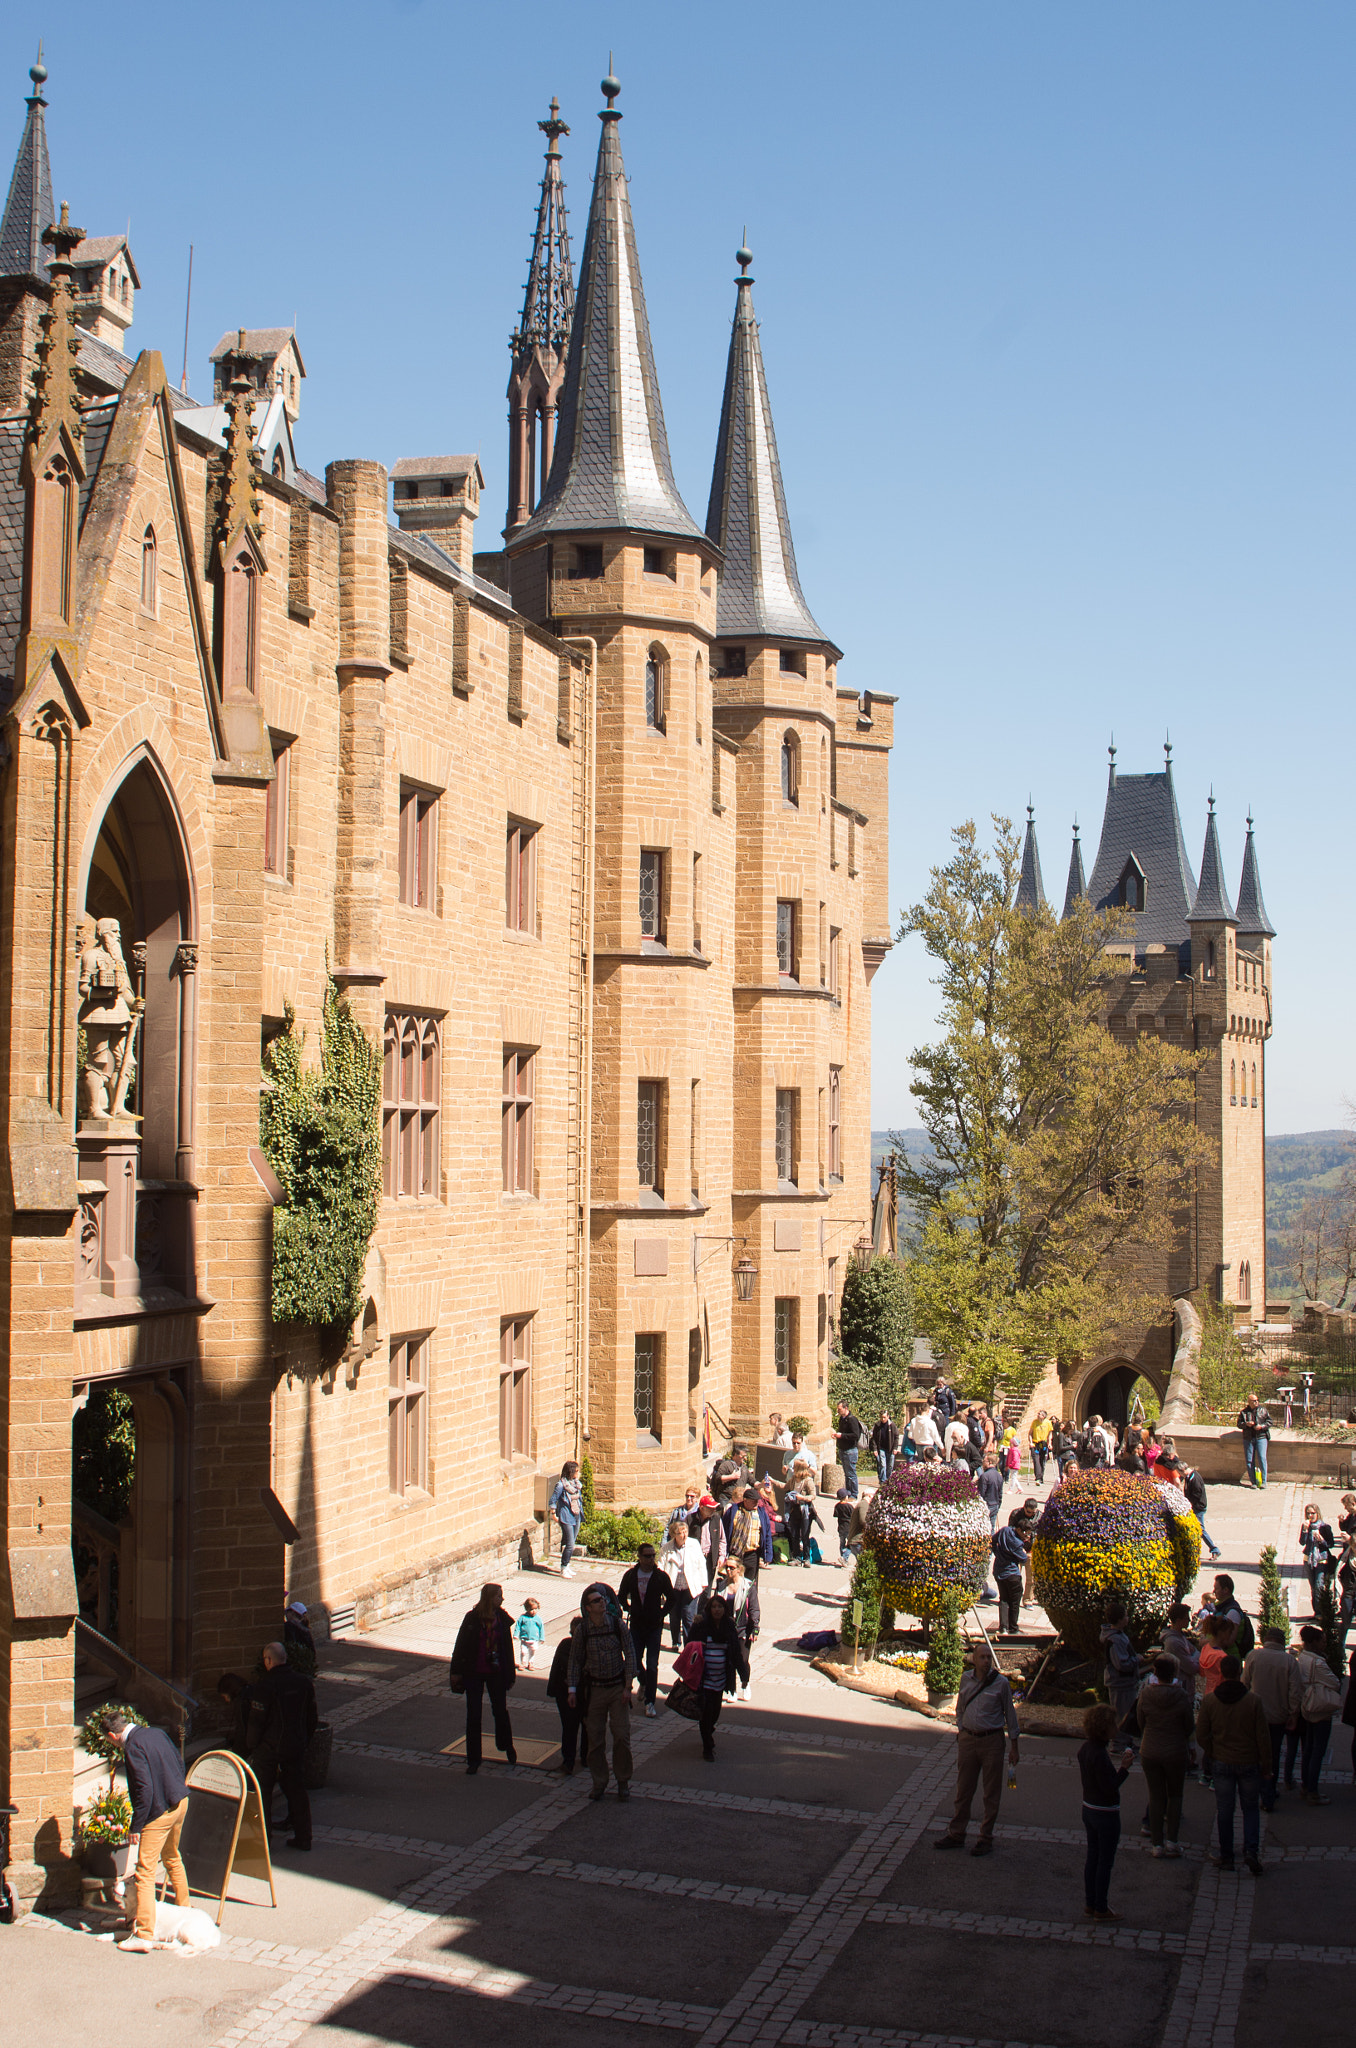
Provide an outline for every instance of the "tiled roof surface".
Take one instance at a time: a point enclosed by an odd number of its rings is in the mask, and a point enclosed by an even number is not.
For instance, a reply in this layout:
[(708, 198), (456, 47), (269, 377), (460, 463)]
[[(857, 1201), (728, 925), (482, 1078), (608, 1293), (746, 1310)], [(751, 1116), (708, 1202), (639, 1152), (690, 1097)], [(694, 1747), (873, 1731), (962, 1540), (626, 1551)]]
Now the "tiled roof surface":
[(1076, 901), (1087, 894), (1079, 832), (1075, 825), (1062, 916), (1068, 917)]
[(1214, 809), (1212, 800), (1207, 822), (1199, 886), (1189, 921), (1234, 921), (1234, 913), (1224, 882)]
[(479, 468), (478, 456), (471, 454), (436, 457), (401, 458), (390, 471), (391, 479), (457, 477), (464, 476)]
[(1135, 943), (1142, 948), (1149, 944), (1183, 945), (1187, 938), (1187, 920), (1196, 897), (1196, 883), (1185, 850), (1170, 769), (1141, 775), (1118, 774), (1112, 768), (1101, 835), (1088, 893), (1097, 909), (1112, 906), (1127, 862), (1133, 855), (1146, 879), (1145, 909), (1135, 914)]
[(1263, 899), (1255, 849), (1253, 821), (1249, 818), (1238, 897), (1237, 916), (1240, 935), (1275, 937), (1275, 932), (1269, 921)]
[(82, 416), (83, 424), (82, 457), (85, 469), (85, 479), (80, 491), (79, 520), (82, 531), (94, 485), (100, 470), (117, 407), (114, 400), (87, 410)]
[(513, 537), (514, 548), (562, 533), (621, 529), (695, 540), (702, 535), (682, 501), (674, 481), (652, 349), (626, 179), (617, 130), (619, 115), (604, 114), (590, 215), (585, 238), (550, 477), (538, 510)]
[(502, 611), (512, 612), (513, 608), (507, 594), (498, 586), (475, 574), (466, 572), (455, 559), (422, 534), (405, 531), (393, 523), (388, 526), (388, 537), (392, 546), (412, 559), (422, 561), (465, 586), (470, 591)]
[(830, 644), (810, 612), (800, 586), (749, 279), (742, 278), (732, 332), (706, 529), (724, 554), (717, 604), (717, 633), (722, 637), (749, 635), (786, 641)]
[(47, 144), (43, 119), (45, 103), (37, 91), (26, 101), (29, 111), (14, 166), (3, 216), (0, 220), (0, 275), (47, 277), (47, 257), (42, 244), (42, 233), (55, 221)]
[[(246, 353), (263, 358), (271, 358), (281, 353), (289, 341), (295, 341), (294, 330), (288, 326), (244, 331)], [(215, 363), (237, 347), (240, 330), (234, 329), (224, 333), (208, 359)]]
[[(137, 360), (112, 347), (85, 330), (80, 330), (79, 368), (91, 381), (102, 385), (110, 391), (120, 393)], [(198, 409), (196, 401), (170, 384), (169, 395), (172, 407), (176, 413)]]

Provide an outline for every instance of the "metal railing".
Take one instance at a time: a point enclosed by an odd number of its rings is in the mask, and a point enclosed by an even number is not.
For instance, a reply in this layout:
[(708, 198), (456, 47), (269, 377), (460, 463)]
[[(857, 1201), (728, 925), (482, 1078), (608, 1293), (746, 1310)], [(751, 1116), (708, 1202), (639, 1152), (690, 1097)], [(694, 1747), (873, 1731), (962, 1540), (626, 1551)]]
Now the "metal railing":
[(194, 1696), (142, 1663), (82, 1618), (77, 1618), (75, 1626), (76, 1645), (92, 1660), (107, 1669), (116, 1685), (128, 1695), (130, 1703), (161, 1720), (174, 1724), (181, 1745), (200, 1703)]

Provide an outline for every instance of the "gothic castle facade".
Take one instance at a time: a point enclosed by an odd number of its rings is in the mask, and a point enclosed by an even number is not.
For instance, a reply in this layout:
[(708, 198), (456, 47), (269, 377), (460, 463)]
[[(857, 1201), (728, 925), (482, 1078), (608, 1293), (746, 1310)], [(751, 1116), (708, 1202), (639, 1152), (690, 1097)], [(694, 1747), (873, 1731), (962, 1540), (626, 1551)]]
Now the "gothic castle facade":
[[(53, 205), (39, 64), (0, 232), (0, 1037), (6, 1170), (0, 1190), (0, 1442), (7, 1569), (0, 1615), (0, 1738), (17, 1819), (12, 1876), (30, 1895), (69, 1886), (76, 1657), (163, 1712), (255, 1660), (289, 1590), (356, 1625), (426, 1602), (538, 1538), (545, 1494), (566, 1457), (591, 1456), (602, 1500), (672, 1502), (696, 1473), (704, 1435), (751, 1432), (774, 1405), (826, 1427), (829, 1341), (840, 1277), (869, 1216), (870, 981), (889, 944), (886, 783), (894, 700), (839, 685), (839, 651), (800, 589), (745, 250), (734, 315), (705, 524), (681, 500), (670, 460), (610, 78), (578, 275), (566, 230), (559, 110), (552, 106), (534, 252), (511, 362), (509, 503), (502, 547), (475, 552), (483, 477), (473, 456), (332, 461), (321, 481), (297, 464), (293, 434), (306, 367), (290, 329), (236, 328), (215, 349), (213, 404), (175, 390), (156, 351), (127, 352), (139, 275), (125, 237), (89, 238)], [(317, 1057), (327, 972), (382, 1057), (382, 1196), (357, 1318), (338, 1355), (271, 1315), (272, 1216), (283, 1192), (259, 1146), (261, 1051), (292, 1013)], [(130, 1506), (118, 1525), (72, 1493), (72, 1431), (109, 1412), (112, 1389), (136, 1430)]]

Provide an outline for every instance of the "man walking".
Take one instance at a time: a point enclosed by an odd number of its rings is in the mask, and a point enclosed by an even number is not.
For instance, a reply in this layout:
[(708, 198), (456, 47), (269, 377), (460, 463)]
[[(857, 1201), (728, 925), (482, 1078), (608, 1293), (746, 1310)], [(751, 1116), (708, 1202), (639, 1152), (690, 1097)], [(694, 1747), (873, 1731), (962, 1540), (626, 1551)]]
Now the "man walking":
[(872, 1430), (871, 1443), (875, 1458), (879, 1484), (883, 1486), (890, 1477), (899, 1444), (899, 1432), (886, 1409), (881, 1409), (878, 1422)]
[(1261, 1788), (1261, 1810), (1271, 1812), (1275, 1807), (1285, 1732), (1298, 1730), (1303, 1687), (1297, 1660), (1287, 1652), (1283, 1630), (1269, 1626), (1262, 1630), (1260, 1643), (1243, 1660), (1242, 1677), (1244, 1685), (1260, 1700), (1266, 1715), (1271, 1743), (1271, 1769)]
[(1037, 1485), (1043, 1484), (1046, 1459), (1050, 1448), (1050, 1441), (1054, 1425), (1043, 1408), (1038, 1414), (1029, 1431), (1029, 1440), (1034, 1480)]
[(976, 1646), (971, 1654), (971, 1669), (963, 1679), (957, 1703), (957, 1785), (955, 1806), (948, 1830), (934, 1844), (935, 1850), (962, 1849), (977, 1785), (983, 1779), (983, 1816), (978, 1837), (970, 1853), (977, 1856), (992, 1854), (994, 1830), (1002, 1796), (1005, 1728), (1008, 1739), (1008, 1760), (1014, 1768), (1019, 1760), (1019, 1729), (1009, 1682), (996, 1668), (987, 1642)]
[(1263, 1489), (1267, 1486), (1267, 1451), (1271, 1426), (1269, 1414), (1265, 1407), (1260, 1406), (1256, 1392), (1249, 1394), (1236, 1423), (1242, 1434), (1245, 1459), (1245, 1481)]
[(283, 1643), (265, 1645), (262, 1655), (266, 1676), (255, 1688), (255, 1696), (264, 1713), (263, 1726), (249, 1761), (259, 1781), (263, 1814), (269, 1820), (274, 1783), (280, 1781), (287, 1804), (287, 1823), (293, 1829), (287, 1846), (304, 1852), (312, 1848), (312, 1820), (303, 1767), (305, 1753), (318, 1722), (314, 1683), (300, 1671), (289, 1666)]
[(1023, 1537), (1023, 1510), (1013, 1510), (1006, 1525), (991, 1537), (991, 1549), (994, 1561), (993, 1573), (998, 1589), (1000, 1633), (1016, 1636), (1020, 1633), (1020, 1610), (1023, 1592), (1024, 1575), (1029, 1553)]
[(643, 1671), (644, 1712), (647, 1718), (655, 1718), (659, 1658), (665, 1622), (672, 1612), (676, 1596), (672, 1580), (665, 1571), (657, 1568), (655, 1548), (651, 1543), (638, 1547), (636, 1564), (623, 1575), (618, 1590), (618, 1598), (630, 1630), (638, 1663)]
[(635, 1647), (612, 1589), (601, 1581), (586, 1588), (581, 1603), (583, 1626), (574, 1637), (570, 1656), (568, 1702), (576, 1710), (587, 1685), (585, 1721), (588, 1743), (588, 1762), (593, 1782), (591, 1798), (600, 1802), (606, 1794), (609, 1772), (605, 1735), (610, 1727), (612, 1740), (612, 1774), (616, 1777), (618, 1798), (629, 1801), (632, 1758), (630, 1739), (631, 1694), (636, 1671)]
[(1218, 1559), (1223, 1553), (1209, 1533), (1205, 1521), (1207, 1509), (1207, 1490), (1200, 1472), (1194, 1468), (1187, 1468), (1173, 1455), (1158, 1459), (1153, 1476), (1177, 1486), (1183, 1491), (1199, 1525), (1202, 1539), (1212, 1560)]
[(837, 1405), (838, 1421), (835, 1436), (846, 1487), (850, 1497), (856, 1499), (859, 1493), (858, 1470), (859, 1449), (864, 1433), (863, 1425), (851, 1410), (847, 1402), (839, 1401)]
[(1204, 1698), (1196, 1719), (1195, 1737), (1204, 1755), (1212, 1759), (1216, 1799), (1219, 1853), (1213, 1860), (1223, 1872), (1234, 1870), (1234, 1812), (1236, 1796), (1243, 1810), (1244, 1859), (1250, 1874), (1260, 1878), (1260, 1796), (1263, 1783), (1271, 1767), (1271, 1737), (1262, 1700), (1242, 1684), (1239, 1658), (1230, 1654), (1223, 1659), (1220, 1684)]
[(124, 1717), (114, 1715), (107, 1724), (108, 1736), (123, 1749), (132, 1805), (129, 1839), (137, 1848), (134, 1931), (118, 1945), (134, 1952), (149, 1952), (155, 1944), (155, 1874), (162, 1860), (174, 1888), (176, 1904), (187, 1909), (191, 1902), (187, 1876), (179, 1851), (179, 1839), (188, 1809), (188, 1790), (179, 1751), (164, 1730), (129, 1723)]
[(939, 1376), (934, 1389), (932, 1405), (945, 1423), (955, 1418), (958, 1410), (958, 1400), (954, 1391), (944, 1376)]

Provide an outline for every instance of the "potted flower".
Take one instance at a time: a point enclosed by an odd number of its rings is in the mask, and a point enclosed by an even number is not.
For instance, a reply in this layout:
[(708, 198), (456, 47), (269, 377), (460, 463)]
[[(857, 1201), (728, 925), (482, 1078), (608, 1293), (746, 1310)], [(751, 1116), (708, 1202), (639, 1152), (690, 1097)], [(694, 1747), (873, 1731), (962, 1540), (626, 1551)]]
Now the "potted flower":
[(964, 1670), (964, 1651), (958, 1627), (957, 1604), (954, 1598), (947, 1597), (939, 1619), (933, 1627), (924, 1673), (930, 1707), (940, 1713), (954, 1711)]
[(84, 1868), (91, 1878), (120, 1886), (125, 1880), (134, 1855), (129, 1836), (132, 1819), (132, 1807), (128, 1795), (112, 1785), (98, 1795), (82, 1810), (81, 1829)]
[(80, 1744), (87, 1754), (98, 1757), (109, 1766), (111, 1791), (114, 1784), (117, 1769), (122, 1760), (122, 1749), (109, 1732), (108, 1723), (117, 1716), (134, 1725), (146, 1726), (145, 1717), (126, 1702), (108, 1701), (91, 1710), (81, 1727)]

